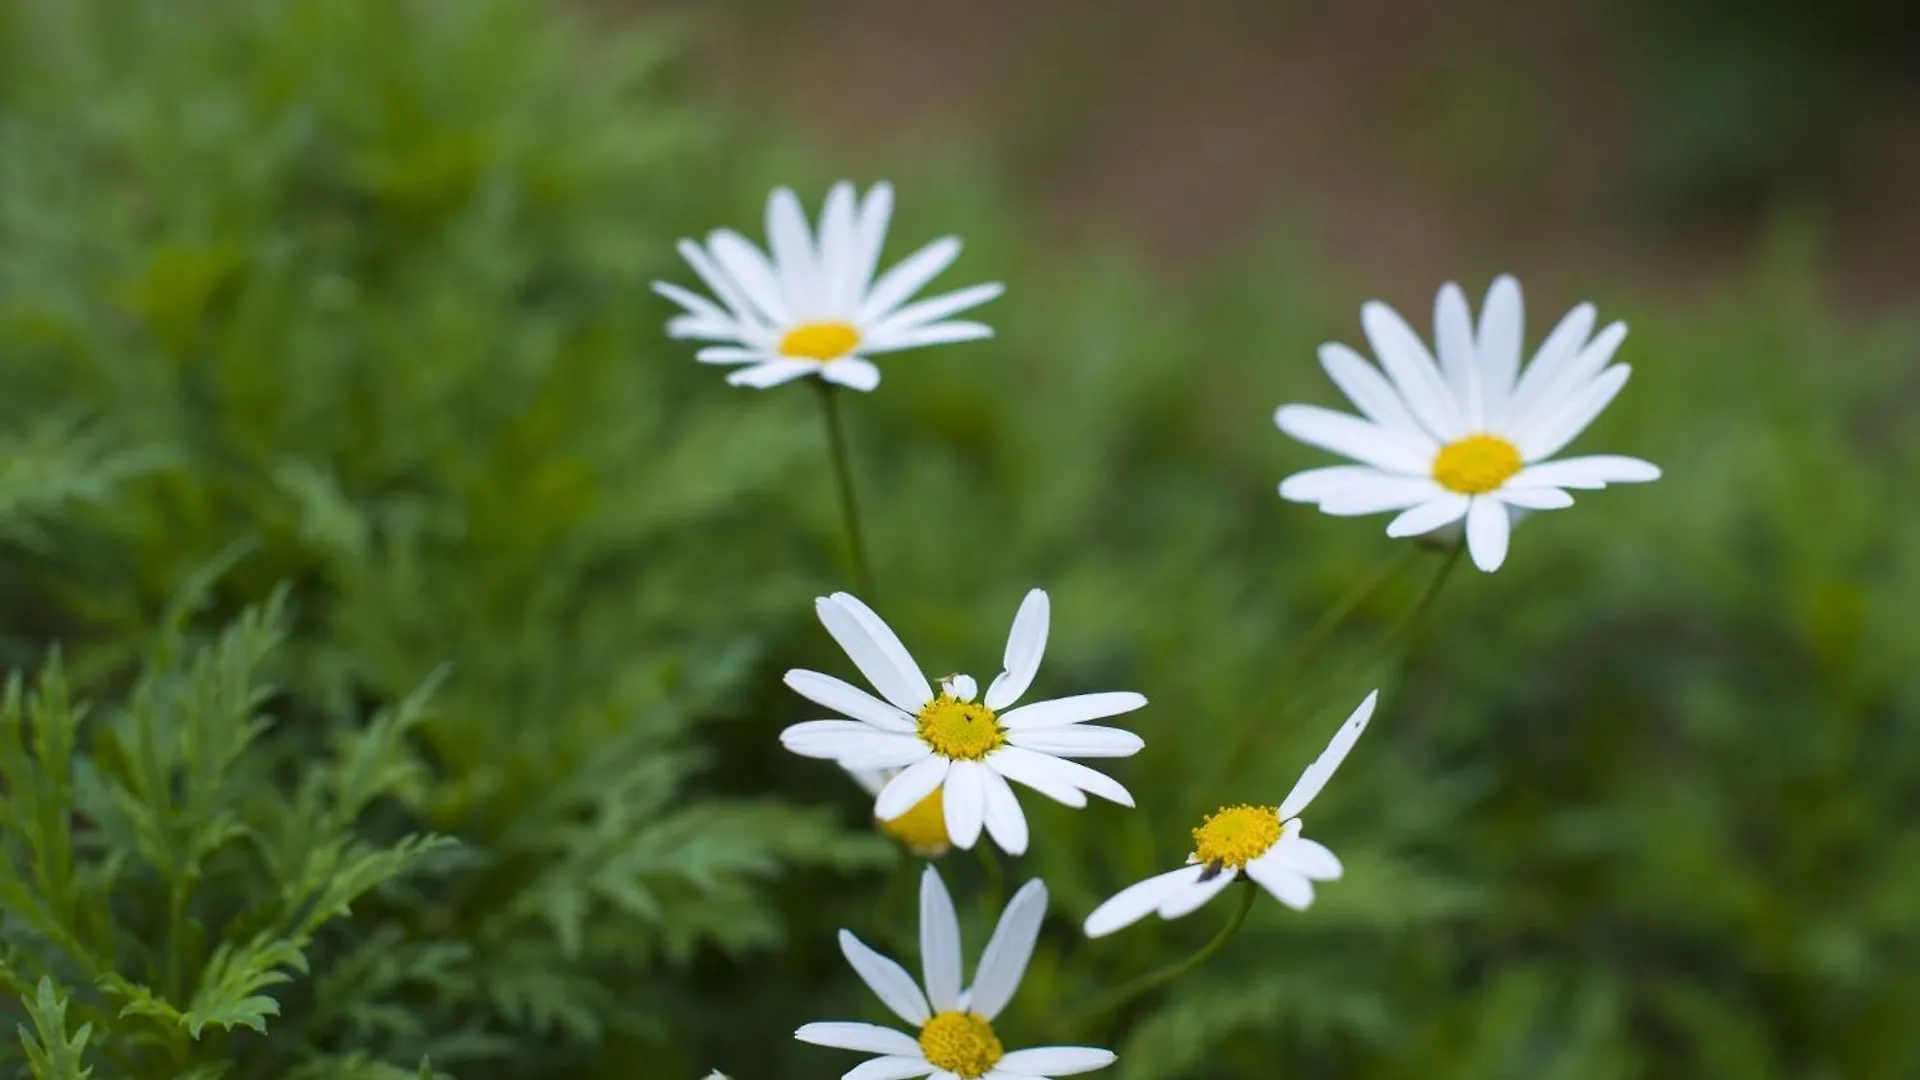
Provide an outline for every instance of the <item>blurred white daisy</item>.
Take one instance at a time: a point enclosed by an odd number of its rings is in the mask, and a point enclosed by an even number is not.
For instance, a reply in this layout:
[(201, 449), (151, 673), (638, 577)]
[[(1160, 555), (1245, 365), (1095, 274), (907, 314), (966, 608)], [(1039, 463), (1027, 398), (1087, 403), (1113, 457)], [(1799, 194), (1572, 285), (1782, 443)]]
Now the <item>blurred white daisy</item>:
[(978, 702), (976, 680), (962, 673), (941, 680), (937, 694), (897, 636), (870, 608), (846, 592), (819, 599), (815, 607), (824, 626), (881, 696), (877, 698), (833, 676), (802, 670), (788, 671), (784, 681), (801, 696), (850, 718), (802, 722), (781, 732), (784, 746), (802, 756), (836, 761), (849, 771), (899, 769), (876, 795), (875, 815), (892, 822), (938, 791), (947, 833), (954, 847), (972, 849), (983, 828), (1010, 855), (1026, 851), (1029, 825), (1007, 781), (1016, 781), (1069, 806), (1085, 807), (1087, 792), (1130, 807), (1134, 800), (1119, 782), (1069, 758), (1129, 757), (1145, 745), (1137, 734), (1084, 722), (1138, 710), (1147, 700), (1133, 692), (1094, 693), (1012, 707), (1032, 684), (1045, 648), (1050, 620), (1047, 594), (1036, 588), (1028, 593), (1015, 616), (1003, 658), (1004, 668)]
[(956, 910), (940, 877), (930, 865), (923, 876), (920, 900), (920, 929), (924, 992), (907, 971), (842, 929), (839, 939), (843, 953), (864, 982), (897, 1017), (918, 1029), (916, 1035), (880, 1025), (846, 1022), (805, 1024), (795, 1032), (796, 1039), (813, 1044), (881, 1055), (847, 1072), (842, 1080), (905, 1080), (932, 1074), (936, 1080), (1038, 1080), (1087, 1072), (1112, 1064), (1116, 1055), (1105, 1049), (1059, 1046), (1005, 1052), (992, 1025), (1018, 988), (1032, 954), (1048, 900), (1043, 882), (1030, 880), (1010, 901), (982, 954), (970, 989), (962, 989), (962, 950)]
[[(941, 788), (936, 788), (904, 813), (890, 821), (875, 817), (876, 828), (914, 855), (926, 859), (936, 859), (946, 854), (952, 846), (945, 822)], [(847, 770), (854, 780), (871, 796), (877, 797), (899, 769)]]
[(1249, 878), (1287, 906), (1304, 911), (1314, 899), (1313, 881), (1334, 881), (1344, 873), (1341, 863), (1326, 846), (1303, 836), (1300, 814), (1317, 796), (1368, 725), (1377, 703), (1377, 689), (1349, 716), (1320, 756), (1307, 768), (1279, 806), (1224, 806), (1193, 830), (1195, 848), (1186, 865), (1127, 887), (1097, 907), (1087, 918), (1083, 927), (1090, 938), (1108, 935), (1154, 912), (1164, 919), (1178, 918), (1199, 908), (1241, 877)]
[(1661, 476), (1658, 467), (1630, 456), (1596, 455), (1549, 461), (1597, 418), (1626, 382), (1631, 368), (1610, 362), (1627, 331), (1618, 321), (1594, 336), (1595, 308), (1582, 303), (1564, 317), (1522, 372), (1523, 317), (1521, 289), (1513, 277), (1501, 276), (1491, 286), (1476, 329), (1463, 290), (1450, 282), (1438, 291), (1435, 318), (1438, 365), (1413, 329), (1388, 305), (1373, 300), (1362, 307), (1363, 328), (1385, 374), (1344, 344), (1325, 344), (1318, 354), (1327, 373), (1365, 418), (1307, 405), (1284, 405), (1274, 415), (1280, 430), (1303, 442), (1352, 458), (1362, 464), (1312, 469), (1289, 477), (1279, 487), (1284, 499), (1317, 504), (1326, 513), (1346, 516), (1399, 510), (1386, 532), (1395, 537), (1422, 535), (1464, 520), (1466, 540), (1475, 564), (1490, 573), (1504, 562), (1512, 523), (1523, 511), (1560, 509), (1574, 502), (1565, 489), (1599, 489), (1610, 483), (1651, 481)]
[(683, 238), (677, 248), (720, 303), (671, 283), (655, 282), (654, 289), (686, 310), (666, 324), (670, 336), (719, 343), (698, 350), (699, 362), (742, 366), (727, 378), (732, 385), (766, 388), (810, 375), (857, 390), (875, 389), (880, 371), (865, 357), (915, 347), (991, 337), (990, 326), (949, 318), (1000, 295), (1001, 283), (976, 285), (913, 303), (907, 301), (958, 258), (962, 241), (950, 235), (928, 244), (875, 278), (893, 204), (892, 186), (879, 182), (858, 201), (852, 183), (841, 181), (829, 191), (816, 235), (809, 227), (799, 199), (790, 189), (777, 188), (768, 199), (766, 224), (771, 257), (732, 230), (715, 230), (704, 245)]

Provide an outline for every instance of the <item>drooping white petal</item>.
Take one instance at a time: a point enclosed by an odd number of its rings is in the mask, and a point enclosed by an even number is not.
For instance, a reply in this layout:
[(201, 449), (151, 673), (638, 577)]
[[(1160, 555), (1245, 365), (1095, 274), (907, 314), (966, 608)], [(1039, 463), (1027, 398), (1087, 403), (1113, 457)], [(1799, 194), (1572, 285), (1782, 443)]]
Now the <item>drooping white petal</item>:
[(773, 268), (763, 253), (743, 237), (730, 230), (721, 229), (709, 234), (708, 249), (761, 317), (778, 326), (789, 325), (794, 321), (782, 295), (780, 284)]
[(1618, 364), (1605, 371), (1551, 412), (1541, 413), (1541, 419), (1516, 432), (1514, 440), (1528, 462), (1542, 461), (1557, 453), (1581, 434), (1611, 402), (1624, 386), (1631, 373), (1630, 365)]
[(909, 1080), (934, 1073), (937, 1069), (921, 1055), (916, 1042), (915, 1055), (894, 1055), (871, 1059), (855, 1067), (842, 1075), (841, 1080)]
[(842, 929), (839, 934), (839, 943), (843, 954), (862, 980), (888, 1008), (903, 1020), (918, 1027), (931, 1017), (931, 1010), (919, 987), (903, 967), (867, 946), (849, 931)]
[(1109, 1050), (1086, 1047), (1055, 1046), (1035, 1048), (1006, 1053), (996, 1065), (996, 1069), (1020, 1076), (1049, 1077), (1072, 1075), (1100, 1069), (1112, 1064), (1117, 1056)]
[(1048, 895), (1044, 883), (1036, 879), (1025, 884), (1010, 900), (982, 954), (968, 998), (970, 1010), (990, 1021), (996, 1018), (1014, 996), (1031, 958), (1047, 905)]
[(941, 755), (932, 755), (902, 770), (891, 779), (876, 798), (874, 814), (882, 821), (891, 821), (905, 813), (941, 786), (950, 768), (950, 760)]
[(880, 276), (865, 296), (857, 314), (856, 323), (862, 326), (876, 325), (890, 314), (906, 300), (954, 262), (962, 250), (961, 240), (949, 235), (929, 243)]
[(984, 760), (988, 768), (1006, 779), (1022, 784), (1060, 803), (1078, 809), (1087, 805), (1086, 795), (1053, 767), (1059, 759), (1010, 746), (1006, 746), (996, 751)]
[(1184, 885), (1196, 881), (1206, 868), (1198, 865), (1189, 865), (1142, 880), (1122, 890), (1098, 906), (1085, 920), (1084, 931), (1091, 938), (1101, 937), (1128, 926), (1156, 910), (1167, 895)]
[(735, 317), (711, 301), (682, 287), (668, 282), (656, 281), (652, 286), (656, 293), (678, 304), (690, 314), (705, 321), (723, 325), (735, 323)]
[(1397, 312), (1380, 301), (1370, 301), (1362, 307), (1363, 328), (1376, 356), (1410, 411), (1428, 433), (1441, 443), (1451, 442), (1467, 433), (1465, 417), (1420, 338)]
[(976, 760), (954, 760), (947, 774), (942, 797), (946, 828), (953, 845), (964, 850), (973, 848), (978, 839), (984, 823), (985, 799), (984, 781), (981, 775), (987, 768)]
[(933, 698), (932, 690), (921, 670), (895, 634), (871, 609), (850, 594), (842, 592), (816, 601), (816, 612), (822, 623), (853, 662), (886, 700), (910, 715), (914, 715)]
[[(1007, 731), (1027, 730), (1071, 724), (1123, 714), (1143, 707), (1148, 702), (1144, 696), (1135, 692), (1098, 692), (1036, 702), (1007, 711), (998, 718)], [(988, 702), (990, 706), (993, 700), (990, 688)]]
[[(1135, 806), (1132, 795), (1117, 781), (1107, 775), (1074, 761), (1049, 755), (1039, 755), (1050, 763), (1049, 767), (1055, 776), (1089, 793), (1128, 807)], [(1023, 748), (1009, 747), (1003, 749), (1000, 753)]]
[(1305, 910), (1313, 903), (1314, 889), (1310, 879), (1284, 862), (1268, 858), (1252, 860), (1245, 868), (1247, 875), (1282, 903), (1296, 910)]
[(866, 332), (865, 336), (876, 341), (902, 336), (911, 331), (925, 327), (995, 299), (1004, 292), (1004, 283), (983, 283), (915, 302), (897, 310)]
[(1300, 441), (1394, 473), (1416, 476), (1427, 475), (1433, 455), (1419, 443), (1395, 431), (1353, 416), (1310, 405), (1284, 405), (1275, 412), (1275, 423), (1283, 432)]
[(811, 1044), (842, 1049), (892, 1055), (912, 1055), (920, 1053), (918, 1042), (913, 1036), (879, 1025), (850, 1022), (818, 1022), (804, 1025), (795, 1032), (795, 1039)]
[(1036, 588), (1030, 590), (1023, 599), (1012, 623), (1003, 653), (1003, 671), (990, 683), (984, 702), (988, 708), (999, 711), (1013, 704), (1030, 686), (1043, 657), (1050, 627), (1050, 601), (1044, 590)]
[(1636, 458), (1617, 455), (1592, 455), (1557, 460), (1526, 467), (1507, 482), (1506, 489), (1537, 487), (1556, 487), (1593, 490), (1604, 488), (1609, 483), (1646, 482), (1660, 479), (1660, 467)]
[(764, 322), (764, 317), (748, 299), (744, 291), (704, 247), (689, 239), (683, 239), (678, 242), (676, 249), (713, 293), (731, 311), (734, 321), (749, 322)]
[(1506, 506), (1496, 499), (1485, 497), (1475, 497), (1471, 501), (1466, 520), (1466, 538), (1470, 554), (1475, 565), (1484, 572), (1493, 572), (1501, 566), (1507, 554), (1511, 528), (1511, 521)]
[(1405, 511), (1388, 524), (1386, 532), (1391, 537), (1400, 538), (1423, 535), (1456, 522), (1466, 515), (1471, 501), (1467, 495), (1447, 492), (1435, 498)]
[(1318, 356), (1329, 377), (1362, 414), (1382, 427), (1395, 432), (1432, 452), (1437, 452), (1438, 445), (1408, 410), (1400, 394), (1376, 367), (1346, 345), (1328, 342), (1320, 347)]
[(1319, 501), (1319, 508), (1325, 513), (1338, 516), (1353, 516), (1402, 510), (1434, 500), (1448, 494), (1447, 490), (1429, 477), (1380, 476), (1355, 482), (1339, 492), (1330, 494)]
[(1494, 492), (1489, 496), (1509, 506), (1530, 510), (1549, 510), (1562, 509), (1573, 505), (1574, 499), (1561, 489), (1550, 487), (1538, 487), (1518, 488), (1508, 485)]
[(1004, 776), (988, 761), (980, 771), (984, 796), (984, 823), (987, 833), (1001, 849), (1010, 855), (1018, 856), (1025, 853), (1030, 837), (1028, 824), (1016, 797)]
[(785, 675), (782, 681), (791, 689), (810, 701), (886, 731), (913, 734), (915, 726), (910, 715), (850, 684), (832, 676), (803, 669), (791, 669)]
[(962, 986), (961, 933), (954, 904), (938, 872), (930, 863), (923, 871), (919, 906), (921, 955), (927, 998), (935, 1013), (957, 1009)]
[(1513, 393), (1524, 339), (1524, 313), (1522, 292), (1516, 279), (1509, 275), (1500, 275), (1490, 286), (1483, 305), (1476, 342), (1482, 408), (1477, 426), (1493, 426), (1505, 413), (1506, 403)]
[(1369, 694), (1342, 724), (1321, 754), (1304, 772), (1278, 808), (1278, 816), (1283, 820), (1297, 817), (1324, 787), (1367, 727), (1377, 703), (1378, 693), (1377, 689)]
[(829, 382), (859, 391), (871, 391), (877, 387), (881, 377), (879, 369), (870, 361), (857, 357), (845, 357), (828, 362), (822, 366), (821, 377)]
[(804, 211), (798, 198), (790, 188), (776, 188), (769, 198), (766, 211), (766, 226), (775, 274), (787, 309), (794, 321), (808, 321), (819, 317), (822, 312), (821, 278), (818, 260)]
[(1115, 758), (1131, 756), (1144, 748), (1144, 740), (1132, 732), (1116, 728), (1092, 725), (1076, 724), (1009, 730), (1008, 740), (1012, 745), (1042, 753), (1064, 757), (1091, 758)]
[(1190, 883), (1177, 886), (1162, 898), (1156, 910), (1161, 918), (1171, 920), (1188, 914), (1202, 906), (1228, 887), (1236, 878), (1235, 874), (1223, 871), (1214, 874), (1210, 877), (1203, 875)]
[(1481, 390), (1481, 369), (1470, 310), (1464, 293), (1457, 284), (1450, 282), (1442, 286), (1436, 295), (1435, 312), (1435, 346), (1443, 379), (1458, 405), (1467, 430), (1479, 430), (1483, 425), (1483, 400)]
[(994, 333), (991, 327), (979, 322), (956, 320), (921, 326), (882, 336), (876, 336), (863, 342), (862, 351), (871, 354), (878, 354), (928, 346), (964, 342), (991, 338)]
[(1344, 873), (1340, 860), (1324, 845), (1296, 833), (1284, 838), (1256, 861), (1277, 861), (1312, 879), (1321, 880), (1338, 880)]
[(726, 380), (731, 385), (765, 389), (816, 373), (820, 369), (817, 363), (805, 360), (776, 360), (733, 371)]

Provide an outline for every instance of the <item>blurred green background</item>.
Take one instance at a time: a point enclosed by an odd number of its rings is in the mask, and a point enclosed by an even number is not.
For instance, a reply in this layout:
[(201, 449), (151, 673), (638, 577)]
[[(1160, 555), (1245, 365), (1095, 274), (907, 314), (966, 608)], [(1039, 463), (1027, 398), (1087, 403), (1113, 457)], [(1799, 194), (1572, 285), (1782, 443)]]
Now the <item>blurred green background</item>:
[[(846, 673), (809, 602), (846, 581), (813, 395), (733, 390), (664, 334), (654, 278), (691, 281), (671, 243), (722, 224), (756, 233), (767, 189), (889, 177), (901, 192), (890, 257), (948, 231), (968, 240), (954, 280), (1007, 280), (992, 341), (897, 355), (850, 420), (884, 613), (930, 670), (989, 672), (1025, 588), (1053, 593), (1054, 639), (1035, 692), (1138, 688), (1146, 752), (1113, 768), (1142, 806), (1070, 812), (1027, 795), (1036, 842), (1007, 874), (1048, 880), (1055, 914), (1001, 1032), (1010, 1045), (1060, 1038), (1062, 1018), (1096, 993), (1205, 942), (1222, 911), (1086, 942), (1077, 921), (1115, 888), (1184, 857), (1190, 827), (1216, 803), (1276, 799), (1368, 686), (1386, 687), (1382, 711), (1312, 821), (1350, 870), (1306, 915), (1263, 903), (1232, 947), (1195, 976), (1082, 1037), (1119, 1051), (1113, 1077), (1910, 1079), (1920, 1067), (1920, 439), (1917, 435), (1920, 27), (1897, 3), (1357, 4), (568, 4), (511, 0), (6, 0), (0, 34), (0, 650), (30, 672), (57, 642), (84, 716), (70, 790), (43, 741), (2, 746), (0, 1010), (35, 1033), (0, 1058), (18, 1076), (412, 1076), (420, 1066), (469, 1077), (835, 1077), (859, 1059), (790, 1040), (802, 1021), (885, 1018), (833, 947), (840, 925), (911, 958), (910, 863), (871, 832), (860, 791), (828, 765), (783, 754), (775, 733), (813, 711), (778, 684), (791, 665)], [(1280, 477), (1326, 459), (1272, 430), (1280, 401), (1336, 402), (1312, 349), (1358, 338), (1358, 305), (1378, 295), (1423, 321), (1434, 287), (1456, 277), (1475, 295), (1501, 270), (1528, 286), (1529, 342), (1580, 299), (1628, 322), (1629, 389), (1574, 449), (1643, 455), (1667, 477), (1527, 520), (1498, 575), (1457, 575), (1416, 637), (1382, 658), (1372, 644), (1414, 601), (1430, 562), (1370, 601), (1323, 655), (1327, 703), (1295, 709), (1285, 659), (1324, 610), (1397, 553), (1379, 519), (1335, 520), (1275, 498)], [(453, 839), (358, 882), (350, 910), (308, 933), (313, 805), (340, 851), (380, 851), (421, 831)], [(222, 683), (218, 632), (281, 588), (280, 635)], [(945, 860), (976, 951), (996, 912), (979, 863)], [(1260, 733), (1228, 791), (1205, 786), (1242, 724)], [(248, 955), (261, 982), (233, 977), (239, 945), (280, 931), (296, 954)], [(233, 748), (202, 768), (215, 713)], [(67, 1008), (26, 1007), (44, 976)], [(425, 706), (390, 711), (442, 670)]]

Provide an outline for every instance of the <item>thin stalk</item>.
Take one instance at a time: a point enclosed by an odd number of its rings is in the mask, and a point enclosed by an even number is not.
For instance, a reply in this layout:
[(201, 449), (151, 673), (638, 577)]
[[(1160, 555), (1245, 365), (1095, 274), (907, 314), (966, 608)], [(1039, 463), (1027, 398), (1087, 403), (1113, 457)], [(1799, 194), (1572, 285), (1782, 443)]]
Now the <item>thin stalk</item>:
[(1088, 1008), (1074, 1015), (1068, 1023), (1076, 1030), (1121, 1008), (1135, 999), (1177, 980), (1204, 963), (1220, 951), (1238, 932), (1245, 922), (1259, 890), (1251, 879), (1243, 877), (1238, 886), (1239, 900), (1227, 921), (1213, 938), (1194, 953), (1176, 962), (1127, 982)]
[(833, 471), (836, 479), (845, 533), (856, 587), (865, 599), (873, 600), (873, 578), (867, 557), (860, 521), (848, 447), (838, 405), (838, 388), (822, 379), (812, 379), (819, 393), (826, 426)]

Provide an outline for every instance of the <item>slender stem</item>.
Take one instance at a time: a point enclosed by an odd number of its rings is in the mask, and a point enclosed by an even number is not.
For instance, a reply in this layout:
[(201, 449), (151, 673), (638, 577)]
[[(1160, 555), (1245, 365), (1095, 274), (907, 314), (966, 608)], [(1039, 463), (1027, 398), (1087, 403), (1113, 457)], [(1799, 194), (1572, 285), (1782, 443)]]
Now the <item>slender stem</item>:
[(1296, 673), (1305, 669), (1338, 630), (1358, 610), (1373, 599), (1418, 559), (1423, 554), (1418, 544), (1406, 544), (1398, 557), (1385, 563), (1372, 575), (1342, 596), (1309, 630), (1282, 670), (1289, 673)]
[(822, 379), (811, 379), (819, 391), (827, 432), (831, 459), (839, 494), (843, 521), (856, 587), (870, 601), (873, 597), (873, 581), (861, 529), (848, 448), (838, 405), (838, 388)]
[(1122, 985), (1090, 1007), (1074, 1015), (1069, 1022), (1076, 1029), (1119, 1009), (1137, 998), (1176, 980), (1198, 967), (1220, 951), (1237, 933), (1245, 922), (1259, 890), (1251, 879), (1243, 877), (1239, 885), (1239, 900), (1228, 920), (1214, 937), (1197, 951), (1181, 960), (1134, 979)]

